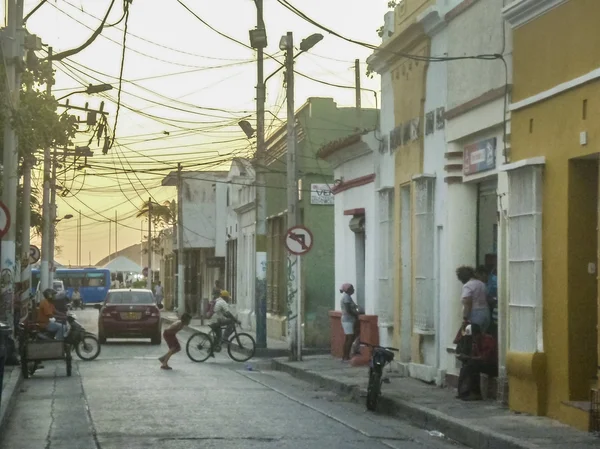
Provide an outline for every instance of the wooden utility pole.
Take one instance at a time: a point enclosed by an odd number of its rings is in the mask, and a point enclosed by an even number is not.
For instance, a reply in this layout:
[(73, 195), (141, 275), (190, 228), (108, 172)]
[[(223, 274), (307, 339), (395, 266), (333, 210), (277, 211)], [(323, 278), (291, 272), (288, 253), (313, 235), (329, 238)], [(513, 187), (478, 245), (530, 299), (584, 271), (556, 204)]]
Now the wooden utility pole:
[(361, 89), (360, 66), (360, 60), (356, 58), (355, 63), (355, 88), (356, 99), (357, 129), (362, 132), (363, 129), (362, 118)]
[(148, 205), (148, 257), (147, 284), (147, 288), (151, 290), (152, 288), (152, 200), (153, 199), (149, 198)]

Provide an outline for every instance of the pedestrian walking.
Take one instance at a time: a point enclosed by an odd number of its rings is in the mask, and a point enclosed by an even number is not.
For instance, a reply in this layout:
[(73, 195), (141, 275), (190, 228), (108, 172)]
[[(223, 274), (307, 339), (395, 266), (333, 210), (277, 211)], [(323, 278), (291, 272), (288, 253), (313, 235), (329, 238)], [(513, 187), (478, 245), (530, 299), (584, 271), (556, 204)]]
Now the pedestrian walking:
[(177, 352), (181, 351), (181, 347), (177, 338), (176, 334), (186, 326), (190, 324), (192, 316), (188, 313), (184, 313), (181, 318), (181, 319), (174, 323), (163, 332), (163, 337), (168, 346), (169, 350), (166, 354), (158, 359), (161, 363), (161, 369), (169, 370), (173, 369), (168, 364), (171, 357)]
[(163, 293), (163, 288), (160, 281), (159, 280), (157, 284), (155, 287), (155, 295), (156, 301), (158, 305), (162, 304), (164, 294)]

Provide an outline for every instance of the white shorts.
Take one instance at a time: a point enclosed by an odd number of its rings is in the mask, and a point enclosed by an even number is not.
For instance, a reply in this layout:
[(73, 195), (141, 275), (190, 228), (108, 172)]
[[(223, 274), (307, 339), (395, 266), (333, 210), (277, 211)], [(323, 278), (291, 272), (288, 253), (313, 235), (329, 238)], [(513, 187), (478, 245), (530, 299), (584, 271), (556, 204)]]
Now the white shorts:
[(350, 335), (354, 334), (354, 322), (342, 322), (342, 324), (343, 330), (345, 335)]

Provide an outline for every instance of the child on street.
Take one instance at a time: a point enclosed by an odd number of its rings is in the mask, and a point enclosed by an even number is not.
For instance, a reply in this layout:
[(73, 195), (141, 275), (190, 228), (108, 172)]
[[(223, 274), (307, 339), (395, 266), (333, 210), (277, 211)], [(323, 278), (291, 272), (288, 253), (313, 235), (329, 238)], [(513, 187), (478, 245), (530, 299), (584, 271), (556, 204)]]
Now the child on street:
[(163, 332), (163, 337), (168, 346), (169, 350), (165, 355), (159, 358), (161, 365), (161, 369), (169, 370), (173, 369), (167, 364), (172, 355), (180, 351), (181, 347), (177, 338), (176, 334), (186, 326), (190, 324), (192, 316), (188, 313), (184, 313), (179, 321), (174, 323)]

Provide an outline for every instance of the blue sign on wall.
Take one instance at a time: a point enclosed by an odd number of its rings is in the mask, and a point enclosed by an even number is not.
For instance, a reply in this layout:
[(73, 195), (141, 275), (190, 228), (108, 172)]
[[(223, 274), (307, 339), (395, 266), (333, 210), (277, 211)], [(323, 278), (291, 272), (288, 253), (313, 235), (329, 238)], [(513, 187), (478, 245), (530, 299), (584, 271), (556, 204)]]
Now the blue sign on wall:
[(494, 169), (496, 166), (496, 154), (497, 138), (491, 138), (468, 145), (464, 147), (463, 156), (463, 173), (466, 175), (470, 175), (485, 171)]

